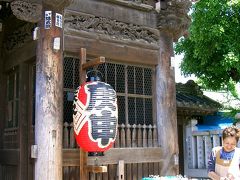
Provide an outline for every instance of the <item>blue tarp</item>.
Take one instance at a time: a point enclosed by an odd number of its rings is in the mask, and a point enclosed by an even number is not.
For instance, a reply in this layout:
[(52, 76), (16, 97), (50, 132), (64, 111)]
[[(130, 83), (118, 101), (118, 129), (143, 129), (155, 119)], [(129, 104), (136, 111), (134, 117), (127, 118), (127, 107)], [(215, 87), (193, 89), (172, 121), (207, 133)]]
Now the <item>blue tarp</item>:
[(202, 124), (198, 124), (197, 126), (199, 131), (214, 130), (218, 130), (223, 129), (229, 126), (233, 125), (233, 120), (232, 118), (223, 116), (223, 113), (221, 112), (219, 112), (214, 115), (210, 115), (206, 116), (203, 117), (203, 122)]

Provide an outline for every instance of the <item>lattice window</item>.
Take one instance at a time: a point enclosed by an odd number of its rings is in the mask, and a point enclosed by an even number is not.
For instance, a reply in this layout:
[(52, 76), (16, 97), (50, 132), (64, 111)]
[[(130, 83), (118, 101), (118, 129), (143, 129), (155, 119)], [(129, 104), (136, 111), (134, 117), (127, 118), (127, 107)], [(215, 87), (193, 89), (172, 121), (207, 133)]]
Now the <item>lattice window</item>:
[(72, 119), (73, 109), (73, 98), (75, 90), (78, 88), (79, 84), (79, 59), (69, 57), (65, 57), (64, 60), (64, 90), (63, 94), (64, 102), (64, 121), (67, 122), (72, 122), (73, 118)]
[[(140, 67), (129, 65), (113, 63), (105, 63), (98, 66), (97, 70), (101, 72), (103, 76), (101, 80), (109, 84), (115, 89), (117, 93), (118, 105), (119, 124), (153, 124), (152, 107), (152, 68), (146, 67)], [(64, 58), (64, 121), (71, 122), (73, 110), (72, 106), (73, 100), (73, 94), (79, 85), (79, 60), (77, 59), (66, 57), (68, 58)]]
[(7, 76), (7, 113), (6, 126), (7, 128), (16, 127), (18, 126), (19, 112), (19, 73), (18, 68), (15, 68), (15, 70), (10, 72), (9, 73)]
[(119, 124), (123, 124), (127, 123), (132, 124), (153, 124), (152, 107), (152, 72), (153, 72), (152, 68), (132, 66), (128, 65), (110, 63), (106, 63), (98, 66), (98, 70), (101, 71), (104, 76), (102, 80), (111, 85), (117, 92), (118, 104), (119, 120)]

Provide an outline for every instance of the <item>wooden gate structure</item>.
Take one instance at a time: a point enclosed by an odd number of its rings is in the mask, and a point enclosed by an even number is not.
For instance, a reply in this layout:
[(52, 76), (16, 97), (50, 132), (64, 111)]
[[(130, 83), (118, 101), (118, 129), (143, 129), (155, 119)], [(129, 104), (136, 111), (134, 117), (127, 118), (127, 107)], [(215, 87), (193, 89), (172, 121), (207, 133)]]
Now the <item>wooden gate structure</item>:
[[(192, 150), (195, 151), (190, 153), (189, 146), (187, 139), (190, 135), (193, 139), (196, 137), (192, 131), (191, 125), (191, 120), (195, 119), (197, 121), (201, 122), (206, 115), (210, 115), (215, 113), (223, 106), (217, 102), (204, 95), (201, 87), (196, 84), (193, 80), (190, 80), (184, 84), (180, 83), (176, 83), (176, 88), (177, 110), (178, 136), (179, 142), (179, 165), (180, 163), (179, 169), (180, 173), (192, 177), (206, 177), (205, 171), (200, 171), (196, 175), (195, 171), (188, 171), (188, 159), (195, 158), (197, 151), (195, 153), (196, 148)], [(212, 148), (210, 146), (205, 148)], [(201, 175), (201, 172), (205, 172)]]
[(171, 64), (171, 58), (173, 54), (173, 42), (186, 33), (190, 20), (187, 14), (191, 1), (165, 0), (158, 1), (152, 0), (142, 1), (128, 0), (44, 0), (40, 1), (32, 0), (0, 0), (1, 5), (0, 14), (0, 107), (0, 178), (4, 180), (21, 179), (42, 179), (46, 180), (59, 179), (77, 179), (83, 168), (80, 164), (81, 157), (73, 139), (71, 120), (71, 100), (73, 92), (84, 77), (84, 73), (79, 69), (81, 48), (87, 49), (86, 60), (90, 61), (101, 56), (105, 57), (106, 61), (103, 65), (97, 67), (104, 73), (104, 81), (109, 83), (116, 89), (119, 106), (119, 132), (115, 147), (105, 153), (104, 157), (87, 157), (87, 165), (105, 165), (109, 168), (107, 173), (93, 173), (93, 169), (89, 169), (88, 179), (139, 179), (150, 174), (167, 175), (175, 175), (179, 173), (178, 156), (179, 156), (176, 107), (176, 95), (174, 75), (174, 68)]
[(185, 171), (189, 176), (207, 178), (207, 165), (209, 156), (213, 147), (220, 146), (222, 145), (221, 137), (222, 133), (222, 130), (212, 130), (198, 131), (197, 127), (196, 125), (198, 121), (196, 119), (192, 119), (186, 127), (186, 133), (185, 135), (186, 139), (185, 148), (184, 146), (185, 152), (186, 161)]
[[(203, 130), (199, 130), (197, 126), (195, 126), (199, 123), (197, 119), (191, 119), (187, 125), (185, 131), (185, 140), (186, 140), (184, 145), (185, 155), (185, 174), (191, 177), (202, 178), (206, 178), (208, 177), (207, 166), (209, 156), (213, 147), (220, 146), (222, 146), (222, 129)], [(239, 123), (237, 123), (236, 126), (239, 127)], [(238, 142), (238, 148), (240, 144)]]

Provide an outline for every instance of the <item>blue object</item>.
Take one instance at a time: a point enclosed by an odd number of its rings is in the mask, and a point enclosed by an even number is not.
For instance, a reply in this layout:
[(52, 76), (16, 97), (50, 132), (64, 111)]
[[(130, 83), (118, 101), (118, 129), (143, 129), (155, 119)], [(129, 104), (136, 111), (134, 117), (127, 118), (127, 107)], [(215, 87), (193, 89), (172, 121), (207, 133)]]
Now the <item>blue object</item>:
[(233, 119), (230, 117), (225, 117), (223, 114), (223, 112), (218, 112), (214, 115), (208, 115), (203, 117), (203, 124), (206, 125), (219, 126), (219, 124), (231, 124), (233, 123)]
[(198, 125), (197, 124), (198, 130), (202, 131), (209, 130), (218, 130), (223, 129), (229, 126), (232, 126), (233, 124), (233, 119), (230, 117), (225, 117), (223, 114), (223, 112), (219, 112), (215, 113), (215, 115), (208, 115), (203, 117), (203, 123)]

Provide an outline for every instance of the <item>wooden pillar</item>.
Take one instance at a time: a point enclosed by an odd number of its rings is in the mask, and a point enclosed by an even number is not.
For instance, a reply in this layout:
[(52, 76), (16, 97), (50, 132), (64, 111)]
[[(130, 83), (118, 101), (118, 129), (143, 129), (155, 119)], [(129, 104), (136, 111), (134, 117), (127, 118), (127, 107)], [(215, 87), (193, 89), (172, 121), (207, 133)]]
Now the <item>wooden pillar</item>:
[(175, 170), (174, 158), (178, 153), (178, 142), (177, 129), (176, 106), (175, 83), (174, 74), (172, 71), (170, 61), (173, 54), (173, 44), (172, 37), (165, 33), (161, 32), (159, 42), (160, 46), (159, 53), (158, 65), (156, 67), (156, 81), (157, 113), (158, 139), (160, 145), (163, 149), (165, 160), (161, 168), (161, 175), (175, 175), (179, 172)]
[(28, 160), (29, 156), (28, 152), (28, 129), (29, 131), (28, 124), (28, 74), (28, 65), (24, 63), (21, 63), (19, 67), (19, 84), (21, 84), (21, 86), (19, 86), (19, 98), (20, 96), (19, 103), (19, 138), (20, 160), (21, 163), (19, 165), (19, 180), (28, 179)]
[[(1, 93), (0, 100), (0, 115), (1, 113), (0, 120), (0, 132), (3, 132), (4, 122), (5, 118), (4, 117), (5, 108), (4, 110), (5, 97), (7, 96), (3, 96), (6, 94), (5, 88), (6, 90), (5, 86), (7, 84), (3, 82), (7, 79), (4, 78), (3, 69), (4, 65), (3, 48), (3, 34), (5, 33), (0, 33), (0, 88), (1, 86), (0, 91), (0, 95)], [(0, 133), (0, 150), (3, 146), (3, 133)]]
[(63, 42), (63, 36), (62, 27), (57, 27), (55, 23), (56, 13), (62, 14), (63, 10), (62, 8), (57, 9), (47, 4), (43, 4), (42, 11), (42, 17), (39, 23), (40, 33), (38, 41), (36, 67), (36, 106), (35, 137), (35, 142), (37, 146), (37, 157), (35, 163), (35, 180), (62, 180), (62, 140), (63, 118)]
[[(88, 153), (86, 152), (80, 147), (80, 180), (85, 180), (85, 179), (87, 180), (88, 178), (88, 173), (86, 168), (87, 166), (87, 161)], [(82, 48), (80, 50), (80, 61), (81, 59), (80, 66), (80, 72), (79, 70), (80, 74), (79, 76), (80, 78), (80, 82), (81, 84), (85, 82), (86, 80), (86, 70), (83, 69), (83, 64), (87, 63), (86, 62), (86, 49)]]
[[(107, 172), (107, 166), (97, 166), (99, 165), (93, 166), (88, 166), (87, 163), (88, 156), (88, 152), (84, 151), (85, 150), (80, 147), (80, 180), (85, 180), (89, 179), (89, 172), (96, 173), (102, 173)], [(85, 48), (81, 48), (80, 51), (80, 58), (81, 64), (80, 62), (79, 72), (80, 82), (81, 84), (85, 82), (86, 80), (86, 69), (90, 67), (95, 67), (95, 66), (100, 64), (105, 63), (105, 57), (101, 56), (100, 57), (90, 61), (86, 62), (86, 54), (87, 56), (86, 50)], [(95, 174), (93, 174), (92, 178), (96, 177), (95, 176)]]
[[(3, 60), (4, 62), (3, 53), (3, 33), (0, 33), (0, 87), (1, 87), (0, 89), (0, 93), (3, 95), (4, 93), (5, 86), (4, 84), (3, 69), (4, 65)], [(2, 114), (3, 116), (1, 117), (4, 117), (4, 102), (5, 102), (4, 99), (6, 97), (2, 96), (0, 96), (0, 114)], [(0, 132), (3, 132), (4, 122), (4, 120), (2, 120), (6, 118), (3, 118), (0, 121)], [(0, 150), (3, 146), (3, 136), (2, 138), (3, 133), (0, 133)]]
[(162, 7), (157, 16), (157, 26), (160, 32), (159, 43), (160, 47), (159, 52), (158, 64), (156, 68), (156, 83), (157, 105), (157, 115), (158, 135), (158, 139), (160, 144), (163, 149), (165, 160), (161, 167), (161, 175), (174, 175), (179, 174), (179, 170), (178, 157), (179, 156), (178, 137), (176, 107), (176, 94), (174, 73), (174, 69), (171, 65), (171, 57), (174, 56), (173, 49), (173, 41), (177, 41), (179, 37), (185, 34), (191, 21), (188, 15), (189, 8), (192, 4), (188, 1), (171, 1), (171, 3), (167, 3), (167, 1), (160, 1)]

